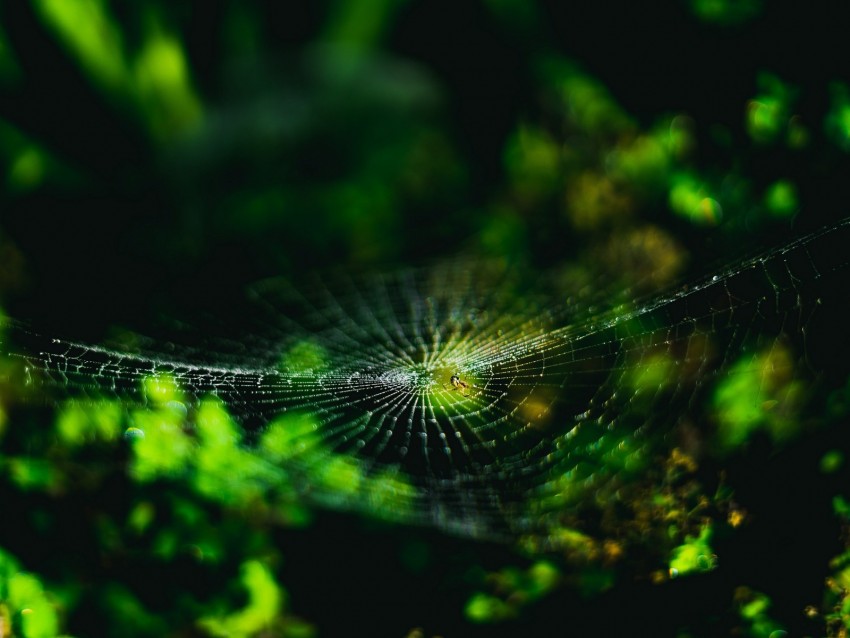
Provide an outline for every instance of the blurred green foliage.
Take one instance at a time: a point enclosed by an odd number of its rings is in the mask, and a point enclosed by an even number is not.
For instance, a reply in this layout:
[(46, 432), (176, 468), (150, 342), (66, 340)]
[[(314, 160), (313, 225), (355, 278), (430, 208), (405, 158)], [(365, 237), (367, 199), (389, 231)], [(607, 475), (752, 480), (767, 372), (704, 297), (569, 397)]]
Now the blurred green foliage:
[(801, 424), (798, 418), (805, 394), (805, 383), (793, 378), (794, 366), (788, 351), (780, 345), (772, 348), (767, 352), (745, 356), (732, 367), (727, 378), (718, 385), (714, 397), (714, 407), (717, 412), (718, 425), (717, 442), (723, 449), (732, 450), (742, 445), (758, 430), (764, 430), (777, 442), (786, 441), (798, 434)]
[(745, 635), (755, 638), (785, 638), (788, 634), (777, 621), (771, 618), (769, 611), (771, 604), (770, 598), (764, 594), (753, 591), (745, 587), (737, 589), (735, 595), (740, 615), (745, 624)]
[(50, 26), (87, 74), (98, 85), (106, 99), (112, 100), (136, 114), (154, 139), (171, 141), (198, 124), (202, 116), (202, 107), (190, 84), (189, 72), (181, 42), (160, 25), (154, 6), (150, 6), (143, 17), (145, 34), (144, 39), (135, 51), (128, 55), (123, 35), (105, 3), (94, 0), (41, 0), (35, 4), (46, 24)]
[(55, 605), (51, 603), (48, 592), (36, 576), (21, 570), (19, 563), (10, 555), (0, 548), (0, 630), (4, 636), (11, 635), (19, 635), (25, 638), (52, 638), (59, 635), (59, 619)]
[(784, 133), (788, 132), (792, 107), (796, 97), (796, 91), (772, 74), (761, 74), (758, 79), (758, 84), (760, 92), (747, 106), (747, 130), (752, 139), (758, 143), (769, 143), (774, 142)]
[(698, 537), (687, 536), (684, 544), (675, 548), (670, 560), (670, 577), (676, 577), (693, 572), (708, 571), (714, 567), (715, 558), (710, 547), (711, 535), (711, 526), (706, 526), (700, 532)]
[(831, 100), (831, 105), (825, 121), (825, 130), (830, 139), (844, 151), (850, 150), (850, 92), (845, 84), (836, 82), (830, 86)]
[(464, 612), (468, 619), (476, 623), (491, 623), (517, 617), (524, 606), (535, 601), (553, 590), (557, 586), (560, 576), (558, 569), (547, 561), (538, 561), (524, 571), (511, 567), (492, 574), (486, 574), (485, 579), (498, 595), (490, 595), (480, 592), (475, 593), (467, 602)]
[(689, 5), (694, 14), (702, 20), (714, 24), (725, 26), (737, 26), (754, 19), (763, 11), (762, 0), (690, 0)]
[[(744, 89), (731, 89), (735, 118), (706, 119), (706, 105), (677, 102), (652, 111), (630, 112), (603, 64), (558, 42), (553, 6), (510, 0), (486, 0), (470, 16), (448, 12), (423, 28), (428, 49), (439, 49), (444, 30), (473, 47), (486, 43), (480, 62), (446, 73), (473, 54), (453, 46), (443, 67), (408, 43), (423, 3), (348, 1), (317, 3), (303, 22), (267, 3), (190, 3), (43, 0), (0, 8), (0, 207), (0, 302), (100, 337), (112, 326), (142, 325), (192, 299), (211, 302), (259, 277), (328, 268), (413, 263), (458, 251), (553, 268), (580, 306), (588, 299), (625, 317), (636, 303), (712, 263), (729, 246), (739, 249), (819, 214), (843, 188), (844, 155), (850, 147), (850, 90), (836, 77), (821, 86), (782, 68), (726, 69)], [(420, 577), (451, 593), (406, 625), (438, 617), (438, 631), (457, 635), (519, 623), (571, 589), (591, 599), (639, 577), (670, 589), (672, 575), (706, 578), (723, 565), (714, 555), (748, 519), (712, 468), (745, 456), (765, 436), (780, 454), (810, 426), (806, 411), (814, 394), (795, 350), (780, 340), (740, 355), (721, 379), (708, 379), (701, 423), (683, 423), (672, 441), (633, 436), (660, 394), (673, 393), (697, 374), (688, 362), (711, 360), (718, 345), (706, 338), (697, 354), (643, 350), (621, 370), (616, 382), (633, 399), (605, 432), (579, 429), (569, 443), (581, 452), (520, 509), (551, 524), (548, 538), (528, 534), (484, 568), (485, 550), (438, 536), (395, 571), (391, 553), (415, 533), (403, 526), (387, 541), (386, 526), (410, 521), (424, 495), (402, 473), (378, 472), (323, 445), (316, 415), (288, 412), (250, 434), (213, 394), (193, 401), (170, 374), (146, 375), (138, 406), (93, 391), (49, 408), (32, 406), (19, 359), (0, 358), (0, 638), (100, 635), (313, 636), (320, 626), (370, 633), (346, 622), (354, 607), (368, 609), (374, 635), (401, 631), (386, 603), (359, 573), (346, 603), (322, 593), (348, 566), (323, 564), (332, 542), (369, 556), (384, 594)], [(720, 38), (757, 38), (770, 9), (760, 1), (689, 0), (668, 36), (721, 32)], [(315, 542), (304, 580), (288, 579), (289, 542), (322, 527), (298, 496), (306, 490), (332, 508), (363, 501), (375, 520), (344, 519), (344, 528)], [(731, 607), (738, 634), (778, 638), (789, 623), (772, 618), (769, 595), (740, 588)], [(850, 569), (844, 552), (831, 562), (821, 621), (832, 636), (850, 630)], [(294, 380), (326, 369), (330, 354), (318, 343), (302, 340), (275, 362)], [(511, 102), (508, 74), (492, 60), (516, 58), (524, 76), (519, 102)], [(842, 479), (844, 448), (818, 456), (822, 476)], [(847, 389), (829, 396), (829, 417), (836, 422), (848, 414)], [(847, 491), (828, 495), (839, 519), (848, 519)], [(657, 71), (669, 85), (698, 85), (672, 68)], [(502, 90), (479, 99), (475, 88), (490, 76)], [(478, 28), (506, 39), (504, 58)], [(297, 615), (311, 596), (321, 602), (304, 621)], [(611, 17), (592, 28), (602, 48)], [(461, 579), (435, 555), (468, 568)], [(502, 130), (484, 125), (504, 110)], [(642, 93), (651, 73), (632, 80)]]

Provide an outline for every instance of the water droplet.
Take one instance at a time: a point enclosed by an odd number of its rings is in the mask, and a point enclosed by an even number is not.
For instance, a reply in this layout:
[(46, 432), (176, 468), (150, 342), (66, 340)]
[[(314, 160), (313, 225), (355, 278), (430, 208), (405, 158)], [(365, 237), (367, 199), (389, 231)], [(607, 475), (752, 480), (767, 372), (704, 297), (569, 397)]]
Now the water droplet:
[(130, 427), (125, 430), (124, 434), (124, 438), (129, 441), (135, 441), (144, 440), (145, 436), (144, 431), (139, 428), (134, 427)]

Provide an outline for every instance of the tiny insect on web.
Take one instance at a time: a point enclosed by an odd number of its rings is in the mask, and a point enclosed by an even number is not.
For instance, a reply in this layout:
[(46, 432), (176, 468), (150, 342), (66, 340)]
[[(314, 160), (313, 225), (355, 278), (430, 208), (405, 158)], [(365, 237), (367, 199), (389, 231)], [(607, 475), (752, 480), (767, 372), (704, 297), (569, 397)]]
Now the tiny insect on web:
[(460, 378), (459, 375), (455, 374), (450, 377), (450, 381), (451, 387), (446, 386), (446, 384), (443, 384), (443, 387), (449, 390), (460, 392), (464, 397), (469, 397), (470, 384)]

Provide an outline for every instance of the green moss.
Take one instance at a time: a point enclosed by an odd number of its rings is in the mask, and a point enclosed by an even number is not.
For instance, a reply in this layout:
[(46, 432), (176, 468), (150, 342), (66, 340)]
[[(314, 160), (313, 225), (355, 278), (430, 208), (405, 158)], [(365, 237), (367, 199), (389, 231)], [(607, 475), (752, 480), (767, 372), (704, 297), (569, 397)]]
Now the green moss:
[(63, 484), (64, 478), (58, 468), (51, 462), (42, 458), (26, 456), (19, 456), (8, 459), (4, 462), (10, 479), (23, 491), (48, 491), (57, 489)]
[(0, 84), (7, 86), (17, 83), (21, 76), (21, 71), (19, 63), (10, 47), (6, 33), (0, 27)]
[(694, 175), (683, 172), (674, 174), (671, 178), (668, 201), (673, 212), (699, 225), (713, 226), (718, 224), (722, 218), (722, 208), (719, 202), (712, 197), (705, 183)]
[(168, 631), (167, 620), (148, 610), (136, 596), (127, 588), (121, 584), (113, 583), (105, 588), (104, 594), (105, 605), (111, 627), (112, 634), (125, 636), (129, 638), (159, 635), (166, 635)]
[(682, 160), (690, 154), (696, 144), (693, 131), (693, 121), (685, 115), (677, 115), (668, 119), (663, 119), (656, 129), (654, 135), (662, 144), (668, 156), (677, 160)]
[(832, 504), (834, 513), (848, 521), (850, 521), (850, 502), (840, 495), (833, 496)]
[(241, 445), (241, 431), (219, 399), (205, 398), (201, 402), (196, 415), (196, 428), (198, 445), (193, 456), (195, 471), (192, 482), (198, 493), (210, 499), (233, 505), (243, 506), (260, 498), (264, 493), (267, 485), (276, 483), (279, 473), (273, 467)]
[(318, 424), (314, 416), (304, 413), (287, 413), (278, 417), (271, 423), (263, 434), (258, 449), (271, 460), (277, 462), (283, 461), (318, 451), (321, 443)]
[(392, 22), (392, 18), (404, 3), (402, 0), (349, 0), (336, 2), (333, 9), (330, 13), (331, 18), (326, 26), (324, 37), (330, 42), (343, 45), (353, 51), (358, 50), (368, 50), (376, 45)]
[(130, 421), (144, 435), (131, 437), (133, 456), (131, 462), (131, 473), (137, 480), (144, 481), (152, 480), (160, 476), (176, 475), (185, 472), (196, 446), (184, 429), (184, 416), (179, 412), (163, 406), (152, 410), (138, 409), (131, 412)]
[(33, 189), (39, 185), (43, 180), (47, 171), (47, 157), (38, 147), (30, 146), (18, 153), (9, 169), (7, 179), (10, 189), (17, 191), (25, 191)]
[(308, 340), (296, 342), (283, 356), (281, 362), (281, 369), (288, 374), (295, 376), (310, 376), (319, 373), (326, 368), (328, 361), (328, 355), (324, 348), (316, 342)]
[(65, 45), (73, 54), (87, 73), (96, 81), (111, 92), (120, 93), (126, 89), (127, 73), (122, 33), (120, 28), (109, 13), (107, 4), (97, 0), (38, 0), (35, 4), (45, 22), (54, 30)]
[(669, 564), (670, 577), (676, 577), (690, 573), (709, 571), (715, 567), (716, 560), (712, 552), (710, 544), (712, 533), (711, 525), (704, 525), (698, 537), (687, 536), (684, 543), (673, 550)]
[(118, 401), (101, 400), (92, 404), (73, 401), (66, 402), (60, 410), (56, 420), (56, 431), (61, 442), (70, 449), (92, 441), (100, 441), (113, 442), (119, 438), (122, 426), (123, 408)]
[(690, 0), (689, 5), (693, 13), (701, 20), (707, 23), (726, 27), (739, 26), (754, 19), (761, 14), (763, 7), (763, 0)]
[(772, 74), (763, 73), (758, 76), (759, 93), (747, 104), (746, 119), (747, 131), (752, 139), (757, 143), (763, 144), (775, 142), (786, 132), (791, 116), (791, 109), (798, 91)]
[(831, 474), (836, 472), (844, 465), (844, 453), (838, 449), (833, 449), (824, 454), (820, 462), (820, 469), (823, 474)]
[(507, 208), (498, 208), (490, 211), (482, 225), (479, 235), (479, 241), (485, 253), (492, 255), (515, 255), (521, 252), (525, 244), (527, 230), (523, 221), (516, 212)]
[(167, 141), (198, 126), (203, 114), (202, 106), (192, 87), (188, 64), (182, 43), (179, 39), (168, 33), (153, 20), (146, 38), (134, 61), (131, 74), (135, 99), (144, 115), (151, 134), (156, 139)]
[(560, 571), (549, 561), (542, 560), (534, 563), (529, 569), (527, 573), (530, 585), (528, 589), (529, 594), (535, 598), (537, 598), (553, 590), (559, 582), (561, 577)]
[(608, 159), (610, 172), (640, 192), (647, 194), (652, 194), (661, 189), (666, 182), (671, 165), (671, 158), (668, 152), (668, 144), (677, 150), (688, 142), (683, 139), (673, 139), (672, 129), (665, 138), (664, 134), (646, 135), (639, 136), (628, 144), (621, 144), (612, 151)]
[(331, 456), (316, 469), (318, 483), (333, 493), (344, 495), (350, 495), (358, 492), (364, 479), (361, 467), (355, 459), (341, 456)]
[(407, 520), (415, 511), (416, 501), (418, 494), (416, 488), (407, 481), (399, 474), (388, 471), (370, 478), (364, 485), (369, 506), (369, 510), (373, 515), (391, 520)]
[(185, 398), (176, 380), (173, 376), (166, 374), (158, 374), (154, 375), (145, 376), (142, 381), (142, 388), (144, 397), (155, 406), (166, 406), (170, 403), (175, 402), (183, 402)]
[(596, 555), (596, 543), (591, 537), (575, 529), (565, 528), (561, 527), (554, 531), (551, 536), (551, 540), (554, 546), (559, 548), (563, 551), (568, 552), (571, 556), (578, 557), (581, 562), (585, 562), (590, 560)]
[(144, 36), (134, 56), (125, 45), (125, 39), (121, 26), (110, 12), (108, 4), (97, 0), (39, 0), (36, 5), (42, 17), (76, 59), (80, 67), (108, 97), (139, 117), (153, 138), (163, 142), (172, 142), (174, 137), (187, 131), (198, 123), (202, 115), (202, 106), (192, 87), (186, 58), (181, 41), (162, 27), (152, 10), (148, 12)]
[(154, 505), (148, 501), (140, 501), (133, 507), (128, 516), (127, 523), (129, 528), (133, 530), (136, 534), (141, 534), (151, 526), (155, 519), (156, 513)]
[(643, 359), (635, 365), (629, 367), (625, 381), (627, 386), (640, 393), (654, 393), (665, 387), (671, 382), (675, 369), (674, 361), (669, 355), (660, 352), (651, 354)]
[(829, 139), (837, 146), (845, 151), (850, 151), (850, 90), (846, 84), (836, 82), (830, 86), (831, 100), (830, 108), (824, 120), (824, 128)]
[(634, 128), (634, 122), (614, 100), (605, 86), (591, 76), (583, 72), (574, 64), (563, 59), (547, 58), (542, 61), (540, 70), (546, 84), (554, 89), (560, 98), (564, 114), (572, 120), (578, 129), (589, 135), (601, 135), (621, 133)]
[(787, 217), (792, 215), (797, 212), (799, 206), (796, 187), (792, 182), (785, 180), (780, 180), (770, 185), (766, 190), (764, 196), (764, 204), (766, 209), (775, 216), (780, 217)]
[(506, 147), (504, 161), (507, 171), (519, 196), (536, 201), (551, 194), (558, 185), (561, 175), (560, 153), (558, 145), (546, 131), (530, 126), (521, 126), (508, 141)]
[(225, 638), (248, 638), (264, 631), (271, 631), (273, 625), (283, 611), (286, 593), (277, 583), (268, 567), (256, 560), (250, 560), (242, 564), (240, 582), (247, 595), (247, 603), (242, 608), (223, 615), (202, 618), (199, 622), (200, 626), (214, 636)]
[(738, 611), (741, 618), (745, 635), (755, 638), (784, 638), (788, 635), (781, 624), (770, 617), (769, 612), (771, 604), (770, 598), (765, 594), (751, 590), (745, 587), (739, 587), (735, 593)]
[(467, 619), (475, 623), (490, 623), (502, 621), (507, 619), (513, 617), (514, 611), (508, 604), (499, 598), (481, 593), (477, 593), (469, 599), (464, 609), (464, 614)]
[(49, 595), (39, 579), (32, 574), (22, 571), (17, 560), (4, 551), (0, 549), (0, 620), (4, 619), (3, 608), (5, 609), (11, 622), (11, 635), (26, 638), (56, 638), (59, 634), (59, 619), (55, 610), (49, 599)]
[(6, 162), (6, 175), (5, 184), (10, 194), (21, 196), (48, 185), (67, 184), (77, 179), (76, 172), (24, 130), (19, 129), (0, 118), (0, 158)]
[(518, 617), (522, 608), (534, 601), (538, 600), (556, 588), (561, 581), (560, 571), (549, 561), (536, 561), (526, 571), (511, 567), (487, 575), (487, 579), (500, 594), (495, 595), (479, 592), (474, 593), (467, 602), (464, 609), (465, 616), (474, 623), (494, 623)]
[(741, 357), (730, 369), (716, 389), (712, 400), (718, 422), (717, 441), (722, 450), (730, 451), (743, 445), (757, 431), (766, 431), (775, 442), (784, 442), (795, 436), (801, 427), (796, 417), (805, 397), (805, 387), (801, 382), (793, 379), (794, 369), (789, 351), (779, 344), (767, 351)]

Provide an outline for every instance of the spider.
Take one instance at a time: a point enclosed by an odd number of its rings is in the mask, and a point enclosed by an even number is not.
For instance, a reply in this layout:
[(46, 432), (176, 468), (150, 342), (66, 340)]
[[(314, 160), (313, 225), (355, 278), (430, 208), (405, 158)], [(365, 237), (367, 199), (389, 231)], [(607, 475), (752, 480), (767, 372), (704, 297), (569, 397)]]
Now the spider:
[[(464, 397), (468, 397), (469, 395), (468, 391), (470, 387), (469, 383), (466, 382), (460, 379), (459, 375), (455, 374), (450, 377), (450, 383), (452, 387), (447, 389), (456, 391), (460, 392)], [(444, 383), (444, 387), (446, 387)]]

